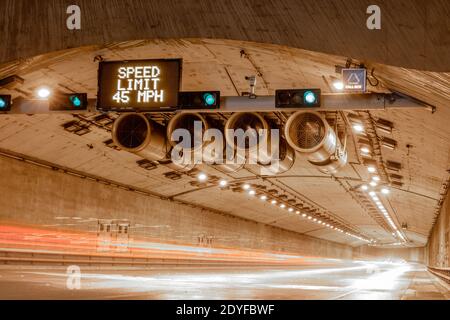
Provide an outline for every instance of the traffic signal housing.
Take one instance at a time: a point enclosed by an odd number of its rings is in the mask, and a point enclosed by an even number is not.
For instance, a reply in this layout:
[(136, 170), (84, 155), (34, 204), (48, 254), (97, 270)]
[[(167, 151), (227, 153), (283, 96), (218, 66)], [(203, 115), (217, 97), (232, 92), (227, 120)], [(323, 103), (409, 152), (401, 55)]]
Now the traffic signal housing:
[(276, 90), (275, 96), (275, 100), (276, 108), (311, 108), (320, 107), (321, 99), (321, 89), (293, 89), (291, 90)]
[(11, 109), (11, 96), (9, 95), (0, 95), (0, 112), (4, 112), (12, 110)]
[(68, 94), (62, 93), (58, 93), (53, 96), (49, 100), (49, 111), (83, 111), (87, 110), (88, 104), (87, 93), (72, 93)]
[(178, 107), (181, 109), (216, 109), (220, 108), (220, 91), (202, 91), (198, 92), (180, 92), (178, 99)]

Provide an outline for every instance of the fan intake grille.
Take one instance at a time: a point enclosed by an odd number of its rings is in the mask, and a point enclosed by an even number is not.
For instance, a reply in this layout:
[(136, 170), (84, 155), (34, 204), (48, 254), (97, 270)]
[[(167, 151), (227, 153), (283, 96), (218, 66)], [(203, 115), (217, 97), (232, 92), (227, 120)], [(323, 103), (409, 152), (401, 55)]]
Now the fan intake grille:
[(138, 147), (142, 145), (145, 141), (149, 131), (148, 125), (145, 119), (138, 115), (128, 115), (128, 116), (120, 120), (116, 128), (116, 137), (121, 146), (126, 148), (133, 149)]
[[(250, 113), (246, 113), (239, 116), (231, 126), (230, 129), (239, 130), (239, 129), (243, 130), (246, 135), (244, 146), (245, 149), (249, 149), (254, 147), (258, 144), (259, 134), (259, 130), (265, 129), (264, 123), (257, 115)], [(234, 138), (234, 145), (237, 146), (237, 138)]]
[(310, 113), (302, 113), (294, 120), (289, 129), (289, 134), (292, 141), (297, 144), (298, 147), (304, 149), (311, 149), (315, 147), (321, 143), (325, 136), (326, 130), (323, 120), (318, 115)]

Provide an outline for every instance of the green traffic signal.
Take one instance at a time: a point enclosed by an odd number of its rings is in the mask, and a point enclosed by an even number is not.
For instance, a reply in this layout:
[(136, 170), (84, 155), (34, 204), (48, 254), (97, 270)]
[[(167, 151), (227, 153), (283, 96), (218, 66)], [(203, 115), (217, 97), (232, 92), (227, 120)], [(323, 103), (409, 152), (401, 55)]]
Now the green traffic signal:
[(5, 111), (10, 111), (11, 107), (11, 96), (9, 95), (0, 95), (0, 111), (4, 112)]
[(70, 96), (69, 100), (71, 101), (72, 105), (76, 107), (80, 107), (82, 104), (82, 102), (78, 96), (74, 95), (73, 95), (71, 96)]
[(207, 106), (211, 106), (215, 104), (216, 100), (215, 95), (210, 93), (205, 93), (203, 96), (205, 103)]
[(183, 109), (216, 109), (220, 108), (220, 91), (193, 91), (189, 92), (179, 92), (178, 101), (178, 108)]
[(275, 108), (298, 108), (300, 109), (305, 108), (316, 108), (320, 107), (321, 93), (321, 89), (314, 89), (286, 89), (276, 90), (275, 95)]
[(316, 102), (317, 98), (315, 93), (311, 91), (306, 91), (304, 94), (304, 100), (305, 104), (314, 104)]
[(70, 110), (76, 111), (87, 110), (88, 103), (87, 94), (85, 93), (58, 93), (53, 96), (49, 101), (49, 110), (52, 111), (72, 111)]

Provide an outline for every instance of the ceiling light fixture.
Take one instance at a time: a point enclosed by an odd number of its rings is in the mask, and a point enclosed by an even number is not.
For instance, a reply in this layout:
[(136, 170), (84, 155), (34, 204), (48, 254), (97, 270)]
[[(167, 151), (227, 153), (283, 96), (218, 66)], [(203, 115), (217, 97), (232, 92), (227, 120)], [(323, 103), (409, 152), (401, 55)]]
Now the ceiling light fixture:
[[(401, 233), (399, 233), (398, 228), (390, 216), (388, 212), (382, 203), (379, 199), (374, 191), (370, 191), (369, 194), (376, 205), (378, 209), (384, 216), (387, 222), (388, 222), (392, 229), (398, 232), (400, 237), (406, 241)], [(382, 193), (385, 194), (389, 193), (389, 189), (387, 187), (383, 187), (381, 190)], [(393, 233), (394, 237), (397, 234)]]
[(360, 124), (354, 124), (353, 127), (354, 131), (359, 133), (364, 131), (364, 127)]
[(337, 90), (342, 91), (344, 88), (344, 83), (342, 81), (338, 80), (337, 80), (333, 82), (333, 87)]
[(361, 152), (365, 154), (369, 154), (370, 153), (370, 149), (368, 147), (364, 146), (360, 148)]
[(228, 182), (225, 180), (220, 180), (219, 183), (220, 186), (223, 187), (227, 186)]
[(197, 179), (202, 182), (206, 181), (208, 178), (208, 176), (204, 173), (200, 173), (199, 175), (198, 173)]
[(51, 90), (46, 87), (42, 87), (37, 90), (37, 95), (39, 98), (46, 99), (51, 95)]

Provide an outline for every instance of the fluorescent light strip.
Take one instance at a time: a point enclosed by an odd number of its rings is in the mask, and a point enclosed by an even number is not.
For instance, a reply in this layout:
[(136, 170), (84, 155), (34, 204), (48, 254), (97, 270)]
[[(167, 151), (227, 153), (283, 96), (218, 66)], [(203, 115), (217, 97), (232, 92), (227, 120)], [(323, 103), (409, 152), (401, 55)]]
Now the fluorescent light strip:
[[(345, 232), (341, 229), (311, 216), (304, 213), (300, 217), (305, 218), (320, 225), (322, 225), (338, 232), (343, 233)], [(248, 184), (245, 184), (241, 186), (245, 190), (247, 190), (249, 195), (255, 195), (256, 191), (250, 189), (252, 185)], [(365, 242), (373, 242), (357, 235), (352, 234), (346, 231), (345, 234)], [(259, 199), (264, 201), (270, 198), (266, 195), (262, 194)], [(269, 202), (273, 205), (278, 204), (277, 200), (273, 199)], [(221, 186), (225, 186), (228, 184), (223, 179), (220, 183)], [(278, 208), (285, 209), (286, 205), (282, 202)], [(288, 211), (292, 213), (295, 209), (289, 206)], [(298, 215), (301, 213), (298, 209), (294, 212)], [(375, 192), (372, 191), (368, 194), (373, 194), (376, 198)]]
[[(376, 194), (376, 192), (372, 191), (369, 194), (378, 209), (385, 217), (390, 226), (392, 227), (402, 240), (406, 242), (406, 240), (402, 234), (398, 229), (398, 228), (393, 221), (389, 214), (387, 210), (381, 202)], [(392, 234), (395, 235), (395, 233)]]

